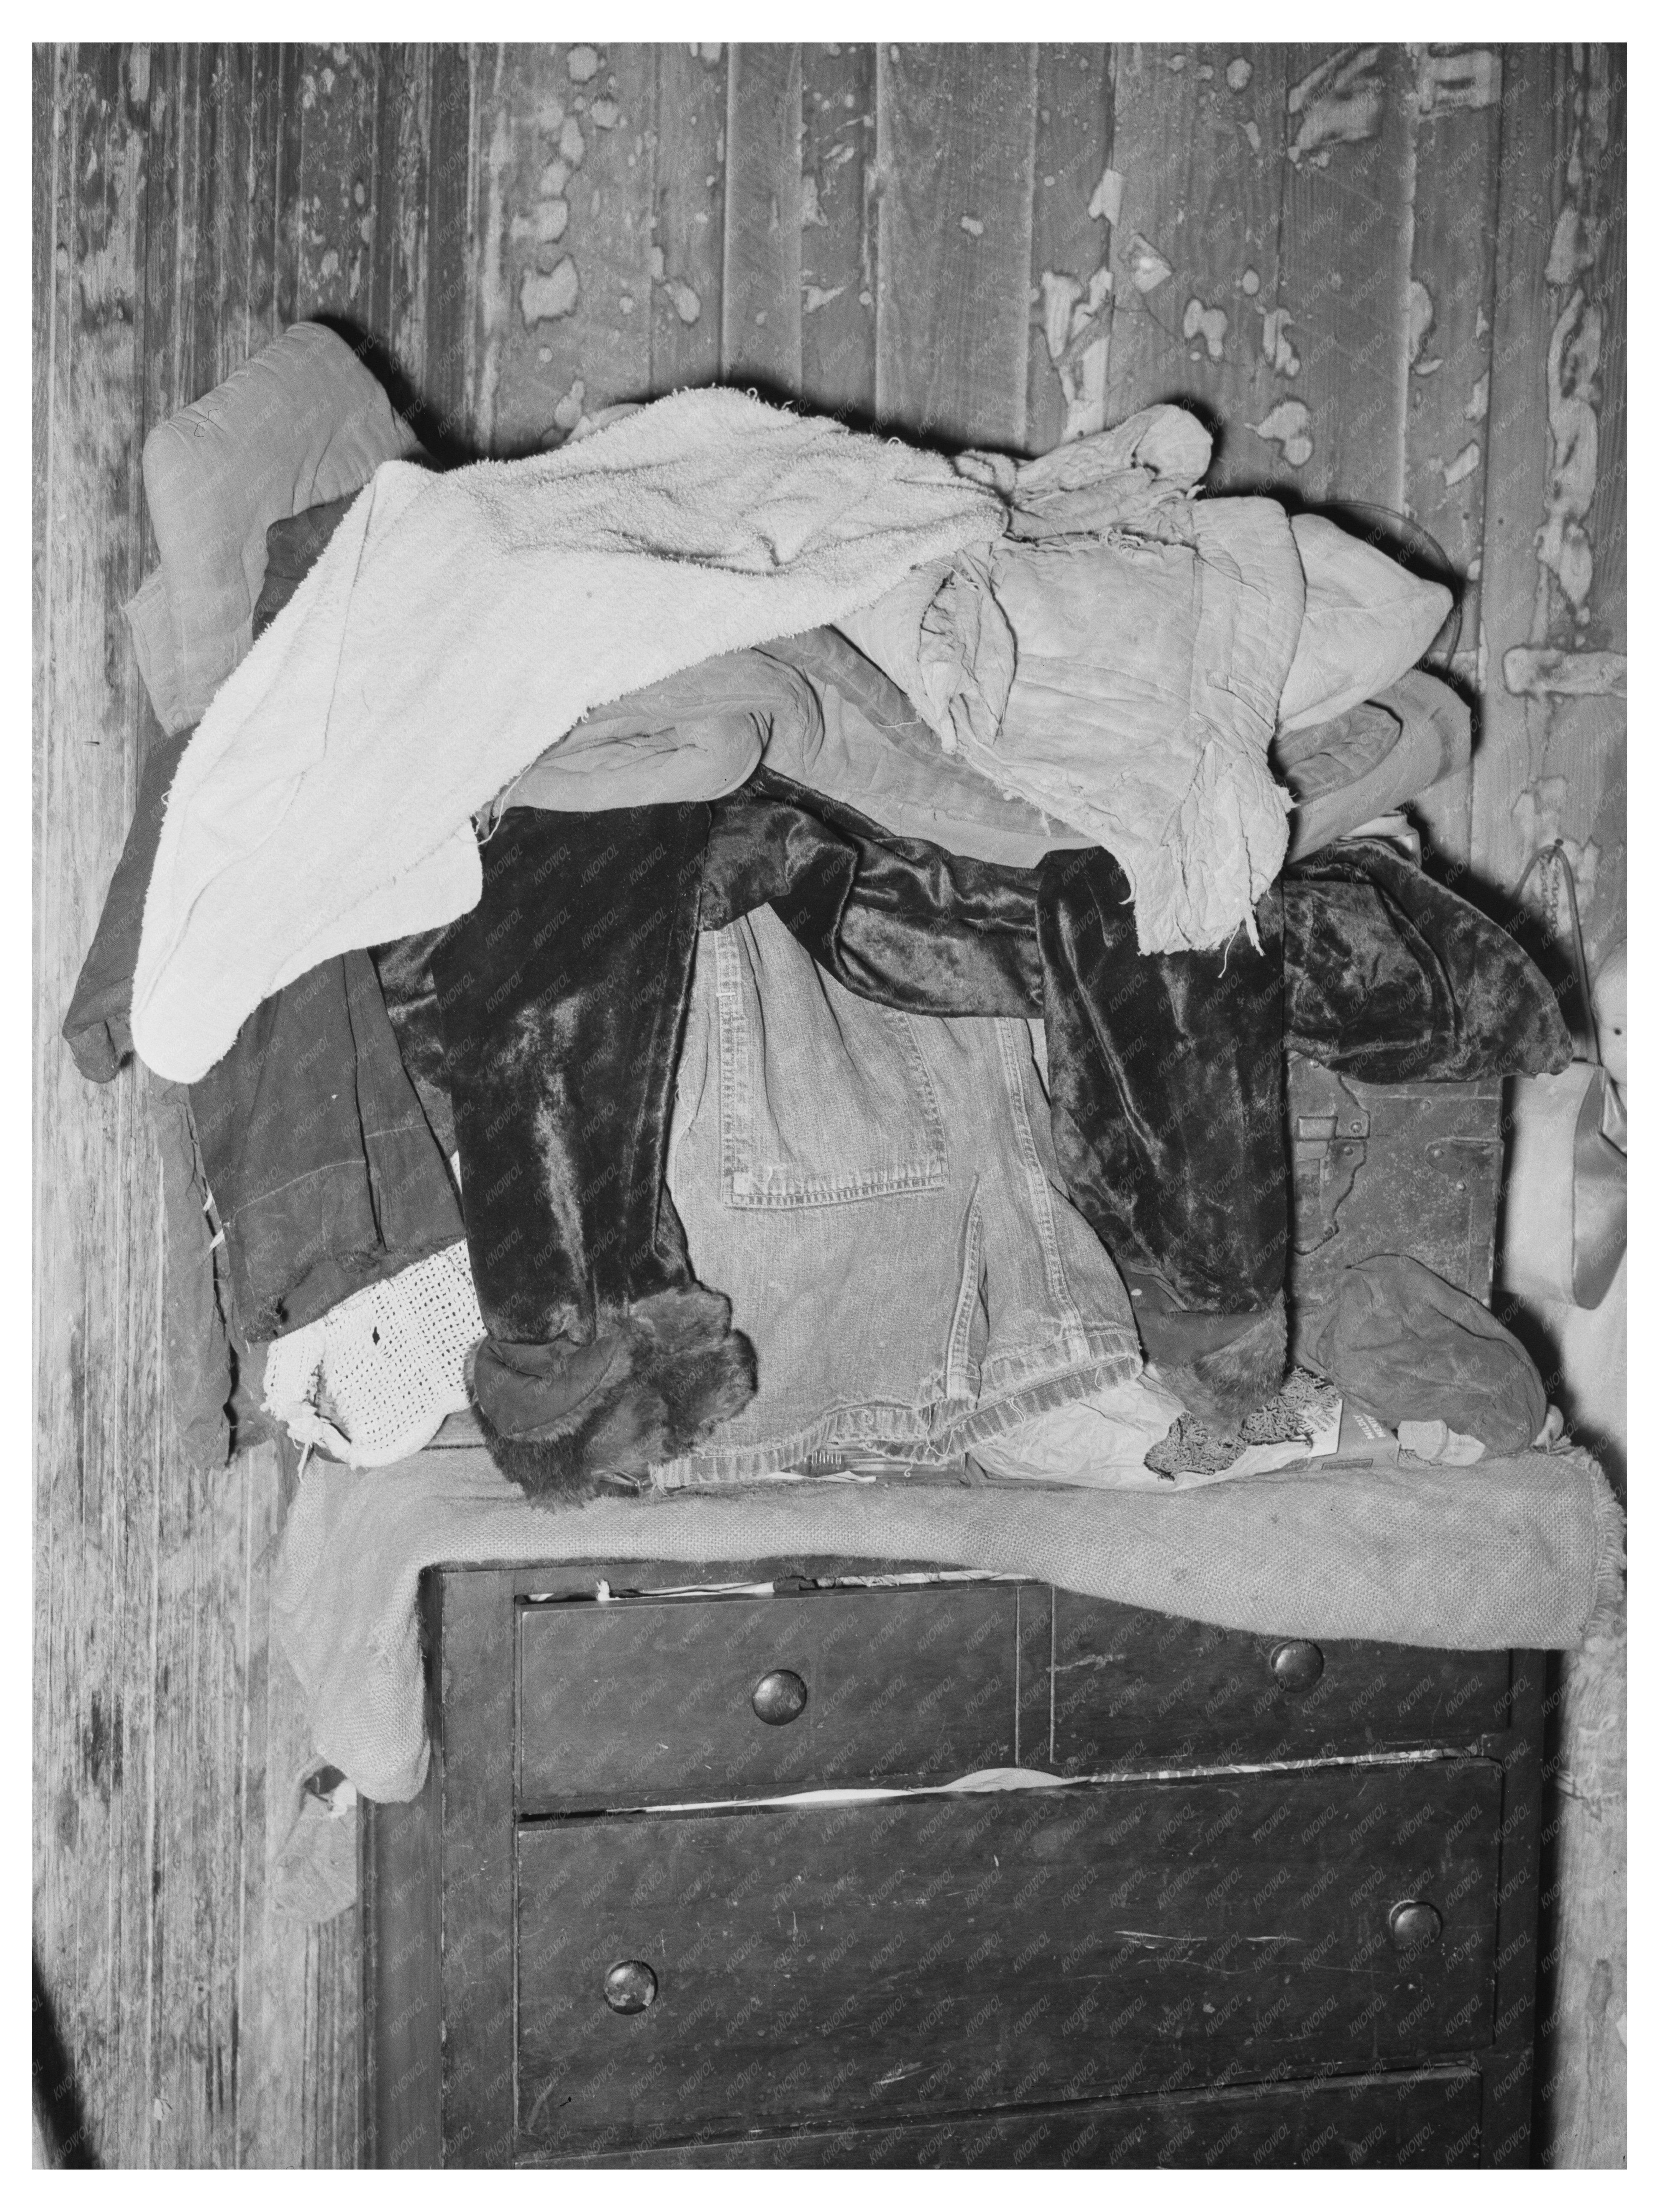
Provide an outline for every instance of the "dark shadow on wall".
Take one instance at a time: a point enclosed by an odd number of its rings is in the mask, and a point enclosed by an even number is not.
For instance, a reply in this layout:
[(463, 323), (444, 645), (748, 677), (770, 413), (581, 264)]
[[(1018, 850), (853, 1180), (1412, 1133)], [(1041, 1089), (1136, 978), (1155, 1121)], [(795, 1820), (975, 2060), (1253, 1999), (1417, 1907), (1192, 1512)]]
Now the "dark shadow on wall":
[[(420, 392), (389, 347), (350, 319), (330, 313), (317, 313), (305, 318), (331, 330), (343, 340), (384, 388), (395, 411), (408, 422), (424, 450), (441, 468), (449, 468), (486, 459), (523, 458), (521, 452), (487, 453), (462, 437), (454, 423), (438, 404)], [(541, 450), (532, 445), (523, 451)]]
[(66, 2169), (98, 2169), (100, 2162), (91, 2148), (88, 2126), (78, 2087), (40, 1970), (38, 1956), (32, 1952), (32, 2094), (36, 2122), (52, 2166)]

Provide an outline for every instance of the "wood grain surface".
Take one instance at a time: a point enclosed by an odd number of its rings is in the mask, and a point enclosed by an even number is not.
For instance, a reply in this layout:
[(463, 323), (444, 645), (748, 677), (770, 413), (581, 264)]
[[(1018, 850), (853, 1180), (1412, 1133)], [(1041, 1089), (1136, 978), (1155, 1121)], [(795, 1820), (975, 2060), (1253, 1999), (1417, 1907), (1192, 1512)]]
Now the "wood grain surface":
[[(1473, 863), (1479, 878), (1512, 891), (1535, 849), (1560, 836), (1573, 864), (1591, 967), (1625, 930), (1626, 708), (1615, 696), (1512, 688), (1505, 659), (1516, 647), (1623, 649), (1622, 387), (1610, 383), (1609, 338), (1623, 321), (1623, 233), (1613, 213), (1623, 200), (1623, 67), (1618, 51), (1534, 47), (1508, 57), (1504, 80), (1482, 609), (1483, 741), (1474, 756)], [(1601, 599), (1595, 578), (1600, 560), (1610, 563), (1616, 580)], [(1603, 457), (1602, 417), (1615, 429), (1613, 450)], [(1560, 908), (1548, 917), (1565, 941), (1568, 918)]]
[[(520, 1830), (519, 2133), (524, 2148), (618, 2147), (695, 2129), (974, 2111), (1002, 2104), (1201, 2086), (1305, 2069), (1311, 2058), (1361, 2067), (1421, 2050), (1480, 2051), (1491, 2043), (1500, 1773), (1478, 1760), (1085, 1786), (1076, 1790), (544, 1822)], [(615, 1961), (644, 1961), (655, 1978), (654, 2002), (631, 2015), (610, 2010), (602, 1984)], [(1401, 1953), (1388, 1935), (1390, 1911), (1410, 1899), (1433, 1901), (1444, 1930), (1434, 1944)], [(787, 2031), (806, 2018), (815, 2032), (803, 2042)]]
[(1036, 104), (1036, 48), (1019, 46), (882, 46), (877, 52), (879, 287), (877, 302), (877, 411), (884, 425), (931, 441), (1018, 447), (1025, 432), (1028, 302)]
[(876, 136), (876, 64), (874, 46), (819, 45), (801, 49), (800, 249), (802, 388), (818, 407), (866, 428), (874, 415), (878, 272)]
[(431, 1647), (441, 1652), (438, 1798), (444, 1905), (441, 1936), (443, 2141), (446, 2163), (497, 2168), (511, 2163), (514, 2151), (515, 1896), (512, 1872), (514, 1791), (513, 1728), (515, 1698), (513, 1607), (499, 1576), (458, 1574), (441, 1578)]
[[(649, 1803), (814, 1787), (940, 1782), (976, 1769), (1016, 1763), (1018, 1593), (1011, 1584), (975, 1588), (815, 1594), (790, 1598), (551, 1605), (520, 1609), (517, 1746), (520, 1813)], [(756, 1717), (752, 1695), (765, 1676), (784, 1670), (799, 1680), (805, 1703), (791, 1720), (769, 1723)]]
[(726, 223), (722, 287), (720, 364), (723, 381), (757, 386), (769, 397), (789, 399), (801, 386), (801, 264), (802, 261), (801, 51), (799, 46), (751, 44), (732, 48), (726, 115)]
[(1303, 366), (1307, 326), (1323, 305), (1287, 288), (1281, 247), (1286, 178), (1285, 102), (1291, 56), (1285, 47), (1229, 44), (1199, 47), (1125, 46), (1116, 49), (1113, 164), (1125, 181), (1111, 254), (1116, 294), (1108, 412), (1113, 421), (1157, 400), (1194, 405), (1216, 437), (1213, 481), (1225, 487), (1300, 487), (1308, 461)]
[[(361, 2163), (389, 2169), (438, 2166), (442, 2161), (442, 1903), (441, 1763), (433, 1759), (421, 1794), (410, 1804), (374, 1805), (364, 1801), (362, 1866), (363, 2155)], [(436, 1577), (422, 1584), (422, 1626), (435, 1634), (438, 1622)]]
[(1393, 2169), (1465, 2167), (1478, 2163), (1481, 2080), (1475, 2072), (1367, 2073), (1346, 2080), (1123, 2099), (943, 2121), (841, 2125), (792, 2135), (696, 2136), (670, 2148), (577, 2154), (541, 2161), (550, 2166), (890, 2168), (1029, 2170), (1194, 2167), (1213, 2170), (1352, 2169), (1352, 2145), (1364, 2142), (1366, 2162)]
[(1480, 556), (1491, 382), (1493, 280), (1492, 243), (1496, 226), (1502, 63), (1495, 49), (1474, 47), (1450, 54), (1414, 50), (1417, 78), (1413, 103), (1412, 266), (1407, 310), (1407, 411), (1405, 485), (1407, 507), (1468, 579), (1462, 601), (1458, 648), (1473, 653), (1479, 644)]
[(1431, 1747), (1473, 1748), (1483, 1732), (1504, 1724), (1510, 1674), (1509, 1654), (1439, 1651), (1336, 1638), (1312, 1646), (1319, 1671), (1306, 1686), (1284, 1686), (1272, 1664), (1283, 1640), (1212, 1628), (1059, 1590), (1054, 1599), (1053, 1762), (1067, 1775), (1145, 1765), (1148, 1743), (1161, 1741), (1160, 1722), (1173, 1708), (1182, 1715), (1178, 1764), (1222, 1759), (1245, 1762)]
[[(179, 1453), (162, 1373), (160, 1169), (137, 1069), (97, 1087), (81, 1079), (56, 1035), (125, 830), (144, 748), (156, 737), (119, 612), (154, 556), (138, 465), (144, 434), (271, 333), (281, 225), (264, 230), (284, 140), (273, 131), (269, 58), (241, 50), (34, 49), (34, 428), (36, 1310), (34, 1937), (98, 2163), (117, 2166), (356, 2162), (355, 1929), (343, 1923), (324, 1938), (274, 1913), (270, 1875), (295, 1807), (295, 1713), (270, 1667), (269, 1559), (281, 1509), (276, 1455), (260, 1447), (226, 1470), (191, 1467)], [(258, 158), (265, 181), (250, 193), (246, 164)], [(214, 212), (229, 190), (241, 213)]]
[(1627, 1700), (1628, 1621), (1623, 1607), (1575, 1653), (1562, 1655), (1557, 1687), (1561, 1706), (1559, 1741), (1551, 1762), (1552, 1812), (1546, 1826), (1546, 1969), (1541, 1990), (1540, 2162), (1558, 2169), (1620, 2167), (1626, 2163), (1628, 2086), (1627, 1844), (1628, 1787)]
[(714, 383), (720, 376), (725, 218), (728, 64), (720, 46), (664, 46), (656, 50), (655, 224), (652, 321), (651, 389), (655, 393)]
[(1296, 387), (1308, 417), (1304, 434), (1314, 449), (1297, 476), (1303, 495), (1314, 500), (1364, 500), (1398, 511), (1402, 507), (1412, 240), (1411, 178), (1413, 72), (1409, 51), (1401, 47), (1307, 46), (1290, 50), (1280, 257), (1282, 295), (1302, 309), (1301, 368)]
[(1034, 157), (1030, 277), (1032, 297), (1028, 337), (1025, 450), (1040, 454), (1060, 441), (1105, 428), (1109, 415), (1109, 368), (1114, 310), (1110, 250), (1113, 235), (1113, 91), (1109, 51), (1099, 46), (1058, 45), (1039, 47)]

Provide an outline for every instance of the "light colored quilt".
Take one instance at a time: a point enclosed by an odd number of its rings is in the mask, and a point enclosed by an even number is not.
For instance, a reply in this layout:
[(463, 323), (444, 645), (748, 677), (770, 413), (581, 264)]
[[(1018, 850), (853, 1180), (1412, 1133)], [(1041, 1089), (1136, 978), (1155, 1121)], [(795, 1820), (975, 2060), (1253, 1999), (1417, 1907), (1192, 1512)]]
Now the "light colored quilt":
[(774, 408), (732, 391), (677, 393), (556, 453), (434, 475), (404, 461), (380, 467), (290, 603), (216, 695), (179, 764), (151, 878), (135, 981), (131, 1027), (137, 1052), (157, 1073), (193, 1082), (214, 1065), (259, 1000), (328, 957), (448, 922), (477, 903), (483, 878), (471, 817), (589, 710), (715, 654), (827, 623), (879, 596), (911, 569), (1000, 534), (1006, 511), (995, 491), (966, 480), (945, 458)]

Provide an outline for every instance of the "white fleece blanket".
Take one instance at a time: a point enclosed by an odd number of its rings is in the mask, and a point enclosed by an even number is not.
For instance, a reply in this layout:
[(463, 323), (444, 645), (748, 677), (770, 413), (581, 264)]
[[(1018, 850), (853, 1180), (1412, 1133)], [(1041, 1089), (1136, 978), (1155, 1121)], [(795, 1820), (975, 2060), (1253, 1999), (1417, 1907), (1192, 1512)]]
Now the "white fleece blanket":
[(590, 709), (713, 655), (832, 622), (879, 597), (914, 568), (1000, 534), (1006, 512), (997, 494), (960, 476), (948, 459), (717, 390), (676, 394), (555, 453), (432, 475), (407, 462), (381, 466), (289, 605), (215, 696), (178, 770), (149, 886), (135, 980), (131, 1025), (137, 1052), (158, 1074), (192, 1082), (215, 1064), (260, 1000), (331, 956), (448, 922), (477, 904), (483, 879), (471, 817)]

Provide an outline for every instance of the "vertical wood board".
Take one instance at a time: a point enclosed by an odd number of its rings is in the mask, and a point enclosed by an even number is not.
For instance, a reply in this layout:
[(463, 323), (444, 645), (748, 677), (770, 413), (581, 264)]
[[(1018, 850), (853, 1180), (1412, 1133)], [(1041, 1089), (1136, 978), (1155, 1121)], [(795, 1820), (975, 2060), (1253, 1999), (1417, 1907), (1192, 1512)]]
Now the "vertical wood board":
[(1303, 379), (1306, 325), (1322, 313), (1323, 301), (1290, 287), (1283, 258), (1289, 51), (1285, 47), (1225, 43), (1197, 47), (1127, 46), (1115, 50), (1113, 165), (1124, 179), (1121, 216), (1114, 229), (1112, 260), (1115, 288), (1108, 414), (1113, 422), (1158, 400), (1191, 405), (1217, 440), (1207, 483), (1217, 489), (1298, 489), (1311, 456)]
[(345, 319), (360, 329), (367, 325), (373, 310), (371, 271), (375, 242), (379, 49), (337, 44), (306, 46), (299, 74), (300, 143), (297, 307), (302, 317), (328, 316)]
[[(265, 1884), (264, 1594), (277, 1498), (265, 1454), (216, 1472), (180, 1460), (162, 1374), (160, 1168), (137, 1070), (93, 1086), (76, 1072), (57, 1032), (127, 825), (143, 748), (155, 734), (119, 611), (154, 557), (138, 460), (147, 429), (240, 362), (256, 320), (250, 290), (257, 224), (277, 230), (280, 139), (269, 131), (272, 76), (252, 51), (138, 47), (38, 49), (35, 58), (35, 1068), (36, 1391), (34, 1662), (35, 1944), (86, 2114), (91, 2153), (105, 2165), (234, 2166), (259, 2142), (276, 2162), (292, 2162), (298, 2144), (254, 2125), (253, 2077), (271, 2050), (259, 2005), (271, 1979)], [(344, 2021), (331, 1984), (330, 2022)]]
[(374, 226), (366, 321), (369, 333), (387, 351), (413, 393), (425, 391), (432, 121), (432, 50), (424, 45), (383, 48), (377, 60), (374, 172), (369, 190), (369, 216)]
[(92, 1094), (69, 1062), (55, 1035), (122, 835), (133, 787), (135, 702), (112, 612), (135, 582), (131, 513), (142, 418), (137, 328), (146, 177), (143, 97), (118, 48), (57, 49), (49, 113), (37, 109), (54, 179), (40, 210), (53, 228), (44, 340), (47, 358), (40, 564), (44, 694), (37, 702), (34, 1218), (36, 1243), (35, 1942), (72, 2065), (82, 2081), (94, 2155), (142, 2136), (147, 2117), (146, 1739), (149, 1718), (147, 1462), (161, 1445), (153, 1297), (155, 1176), (128, 1084)]
[(1459, 647), (1472, 651), (1478, 646), (1481, 531), (1486, 471), (1486, 429), (1490, 402), (1501, 58), (1492, 48), (1468, 48), (1453, 54), (1418, 46), (1411, 51), (1417, 79), (1413, 99), (1414, 181), (1407, 339), (1407, 506), (1410, 515), (1432, 534), (1460, 574), (1473, 573), (1463, 596)]
[[(1408, 305), (1405, 501), (1407, 513), (1437, 542), (1462, 584), (1456, 649), (1470, 668), (1479, 655), (1487, 425), (1490, 405), (1502, 58), (1494, 48), (1431, 49), (1412, 49), (1415, 78), (1412, 270)], [(1442, 860), (1467, 865), (1472, 841), (1473, 763), (1416, 800), (1412, 810)]]
[(439, 447), (462, 440), (467, 428), (477, 276), (473, 221), (474, 132), (473, 73), (465, 47), (441, 43), (430, 48), (428, 70), (428, 205), (426, 221), (428, 267), (420, 339), (422, 361), (422, 392), (429, 412), (424, 436)]
[(481, 447), (501, 456), (547, 448), (605, 406), (650, 395), (654, 273), (653, 232), (658, 102), (653, 49), (623, 46), (508, 46), (482, 50), (477, 59), (473, 125), (476, 379), (471, 395), (471, 433)]
[[(1610, 334), (1625, 316), (1621, 227), (1606, 219), (1622, 176), (1622, 149), (1613, 137), (1613, 94), (1623, 74), (1615, 52), (1591, 47), (1504, 49), (1498, 249), (1482, 591), (1484, 738), (1474, 761), (1473, 854), (1477, 871), (1491, 883), (1512, 889), (1537, 847), (1561, 836), (1574, 866), (1591, 964), (1624, 930), (1625, 707), (1616, 696), (1568, 696), (1544, 686), (1516, 685), (1508, 656), (1528, 646), (1574, 653), (1604, 641), (1596, 617), (1596, 568), (1623, 575), (1622, 468), (1616, 455), (1604, 465), (1600, 432), (1604, 412), (1621, 422), (1625, 396), (1607, 386)], [(1565, 939), (1568, 917), (1559, 909), (1551, 919)], [(1604, 555), (1596, 532), (1605, 526), (1612, 538)]]
[(1281, 447), (1288, 462), (1306, 441), (1313, 450), (1299, 465), (1297, 488), (1309, 499), (1366, 501), (1398, 512), (1404, 503), (1404, 443), (1413, 182), (1413, 76), (1409, 50), (1396, 45), (1290, 49), (1279, 279), (1286, 301), (1301, 307), (1303, 336), (1297, 401), (1307, 420)]
[(653, 194), (651, 388), (656, 394), (716, 382), (720, 373), (727, 85), (726, 51), (720, 46), (660, 46), (656, 52), (656, 154)]
[(752, 382), (769, 398), (793, 398), (801, 388), (802, 50), (797, 46), (738, 45), (730, 49), (726, 137), (726, 213), (721, 306), (721, 372), (727, 383)]
[(883, 46), (877, 58), (879, 284), (877, 318), (877, 412), (884, 426), (929, 441), (1018, 448), (1025, 436), (1028, 301), (1036, 99), (1036, 48), (1029, 46)]
[(511, 2163), (517, 2146), (514, 1728), (516, 1697), (513, 1590), (508, 1573), (462, 1572), (441, 1577), (438, 1640), (443, 1724), (439, 1745), (444, 1921), (442, 1936), (444, 2154), (447, 2164), (496, 2167)]
[(1553, 1999), (1539, 2030), (1547, 2092), (1542, 2102), (1540, 2163), (1556, 2168), (1618, 2168), (1626, 2161), (1628, 2042), (1627, 1890), (1627, 1620), (1623, 1608), (1578, 1651), (1561, 1656), (1562, 1715), (1553, 1797), (1553, 1882), (1545, 1906), (1553, 1941), (1545, 1985)]
[(1103, 428), (1109, 418), (1109, 353), (1114, 313), (1110, 253), (1115, 226), (1113, 93), (1109, 52), (1104, 46), (1054, 45), (1038, 49), (1024, 450), (1042, 453), (1065, 439)]
[(800, 226), (801, 392), (813, 406), (866, 427), (874, 416), (876, 299), (878, 276), (875, 209), (875, 49), (868, 45), (821, 45), (803, 47)]

